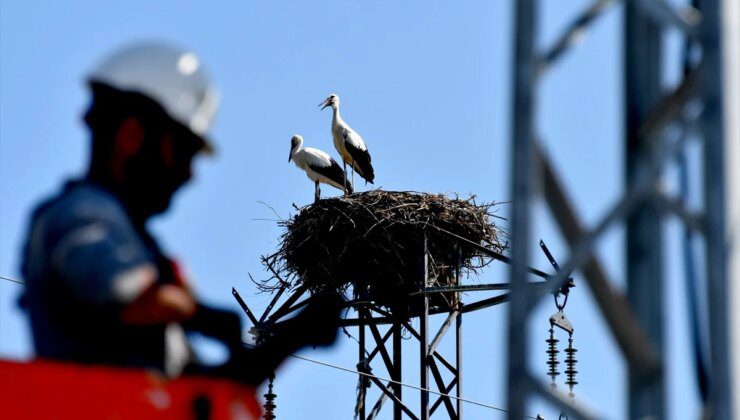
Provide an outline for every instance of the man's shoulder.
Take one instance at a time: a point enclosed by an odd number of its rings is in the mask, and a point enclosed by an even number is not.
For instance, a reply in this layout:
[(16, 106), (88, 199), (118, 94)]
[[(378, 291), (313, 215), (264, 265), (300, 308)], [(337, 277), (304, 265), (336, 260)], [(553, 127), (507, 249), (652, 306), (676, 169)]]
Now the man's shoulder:
[(78, 181), (69, 183), (60, 191), (38, 205), (31, 215), (23, 249), (23, 261), (21, 269), (27, 279), (42, 275), (50, 261), (51, 256), (72, 245), (79, 244), (79, 240), (88, 241), (98, 241), (102, 238), (109, 239), (115, 235), (119, 242), (136, 240), (136, 232), (122, 204), (110, 193), (104, 189), (93, 184)]
[(64, 227), (88, 221), (115, 223), (127, 223), (128, 219), (125, 210), (119, 200), (108, 191), (92, 183), (77, 181), (73, 181), (64, 186), (61, 191), (43, 202), (34, 210), (32, 223), (42, 223), (49, 228), (63, 229)]

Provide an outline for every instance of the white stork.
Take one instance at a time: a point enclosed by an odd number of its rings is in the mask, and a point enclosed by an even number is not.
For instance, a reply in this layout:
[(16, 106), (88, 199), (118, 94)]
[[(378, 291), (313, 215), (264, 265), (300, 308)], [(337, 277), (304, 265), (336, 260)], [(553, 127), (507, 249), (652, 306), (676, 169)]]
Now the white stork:
[(363, 140), (360, 135), (349, 126), (341, 117), (339, 111), (339, 105), (340, 101), (338, 95), (332, 93), (328, 98), (319, 105), (323, 109), (329, 106), (333, 108), (332, 131), (333, 142), (343, 161), (345, 173), (348, 162), (352, 170), (352, 180), (354, 183), (354, 174), (355, 170), (363, 179), (373, 184), (374, 180), (374, 172), (371, 162), (371, 157)]
[(353, 192), (352, 185), (347, 185), (346, 174), (334, 159), (328, 154), (320, 150), (308, 147), (303, 148), (303, 138), (299, 135), (294, 135), (291, 140), (291, 149), (288, 162), (293, 161), (297, 167), (305, 171), (307, 175), (315, 184), (315, 203), (320, 199), (320, 183), (328, 184), (351, 194)]

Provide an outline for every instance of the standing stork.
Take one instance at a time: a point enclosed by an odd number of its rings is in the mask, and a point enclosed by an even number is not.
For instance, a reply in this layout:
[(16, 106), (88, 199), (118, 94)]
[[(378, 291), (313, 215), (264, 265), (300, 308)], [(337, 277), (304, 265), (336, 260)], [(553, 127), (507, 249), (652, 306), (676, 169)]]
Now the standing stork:
[(371, 157), (363, 140), (360, 135), (349, 126), (341, 117), (339, 111), (339, 105), (340, 101), (338, 95), (332, 93), (327, 99), (320, 104), (321, 110), (329, 106), (333, 108), (332, 131), (333, 142), (343, 161), (345, 173), (348, 162), (352, 170), (352, 181), (354, 184), (354, 174), (355, 170), (364, 180), (373, 184), (374, 180), (374, 172), (371, 162)]
[(315, 203), (320, 199), (320, 183), (327, 184), (351, 194), (353, 192), (352, 185), (347, 185), (346, 174), (334, 159), (328, 154), (320, 150), (309, 147), (303, 148), (303, 138), (299, 135), (293, 135), (291, 142), (291, 149), (288, 162), (293, 161), (297, 167), (305, 171), (306, 175), (315, 183)]

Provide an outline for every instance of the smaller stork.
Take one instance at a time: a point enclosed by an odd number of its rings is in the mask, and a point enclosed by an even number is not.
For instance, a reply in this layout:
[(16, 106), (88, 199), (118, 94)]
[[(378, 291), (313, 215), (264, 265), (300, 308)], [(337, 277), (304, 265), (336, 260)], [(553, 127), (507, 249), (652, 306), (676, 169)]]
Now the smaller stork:
[(327, 184), (351, 194), (353, 191), (352, 185), (347, 183), (346, 174), (334, 159), (328, 154), (320, 150), (309, 147), (303, 148), (303, 138), (299, 135), (294, 135), (291, 140), (291, 149), (288, 162), (293, 161), (297, 167), (305, 171), (307, 176), (315, 183), (315, 203), (320, 199), (320, 183)]

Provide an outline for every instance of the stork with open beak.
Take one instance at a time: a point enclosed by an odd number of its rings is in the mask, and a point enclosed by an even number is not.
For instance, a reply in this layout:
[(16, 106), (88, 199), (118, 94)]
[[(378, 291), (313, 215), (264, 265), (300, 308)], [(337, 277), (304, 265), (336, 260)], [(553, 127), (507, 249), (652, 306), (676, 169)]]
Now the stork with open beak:
[(356, 171), (363, 179), (372, 184), (374, 183), (374, 172), (371, 162), (371, 157), (363, 140), (359, 134), (355, 131), (340, 117), (339, 106), (340, 101), (338, 95), (332, 94), (320, 104), (321, 110), (327, 107), (333, 108), (332, 131), (333, 142), (343, 161), (345, 173), (348, 162), (352, 170), (352, 181), (354, 184), (354, 172)]
[(347, 184), (346, 174), (334, 159), (326, 153), (320, 150), (309, 147), (303, 148), (303, 138), (299, 135), (294, 135), (291, 140), (291, 149), (288, 162), (293, 161), (297, 167), (305, 171), (306, 175), (315, 183), (315, 202), (318, 202), (320, 198), (320, 183), (328, 184), (338, 189), (352, 193), (353, 189), (351, 184)]

